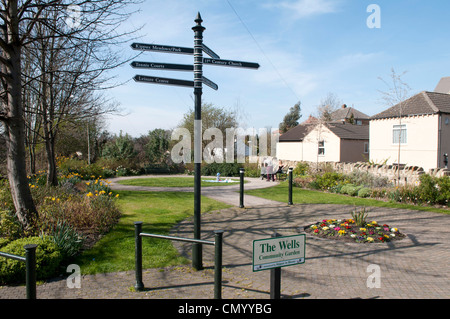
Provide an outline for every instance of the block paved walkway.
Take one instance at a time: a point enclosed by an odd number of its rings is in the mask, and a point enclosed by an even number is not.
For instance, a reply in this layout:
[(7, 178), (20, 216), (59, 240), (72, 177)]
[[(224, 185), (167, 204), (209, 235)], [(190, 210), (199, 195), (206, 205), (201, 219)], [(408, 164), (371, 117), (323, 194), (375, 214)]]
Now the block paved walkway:
[[(358, 244), (322, 239), (306, 235), (306, 260), (304, 264), (282, 268), (281, 298), (306, 299), (339, 299), (362, 298), (399, 299), (447, 299), (450, 295), (450, 276), (448, 272), (450, 261), (450, 215), (400, 209), (370, 208), (369, 219), (394, 226), (407, 235), (404, 240), (378, 244)], [(269, 277), (270, 271), (252, 272), (252, 240), (270, 237), (274, 231), (286, 235), (302, 233), (303, 227), (323, 219), (348, 218), (355, 207), (325, 204), (288, 206), (283, 203), (259, 200), (246, 195), (245, 200), (246, 208), (233, 207), (219, 212), (206, 213), (202, 215), (202, 239), (213, 240), (213, 230), (224, 229), (223, 264), (223, 299), (268, 299), (270, 290)], [(55, 278), (39, 285), (37, 289), (37, 297), (44, 299), (205, 299), (213, 299), (213, 247), (203, 246), (204, 269), (196, 272), (188, 265), (158, 269), (144, 269), (143, 281), (146, 288), (142, 293), (133, 291), (135, 276), (133, 271), (82, 276), (80, 288), (68, 289), (66, 277)], [(235, 204), (240, 195), (228, 186), (220, 189), (227, 196), (212, 190), (202, 189), (203, 195), (229, 201)], [(12, 287), (0, 287), (0, 299), (25, 298), (25, 286)], [(186, 220), (175, 226), (170, 235), (192, 238), (193, 220)], [(368, 288), (367, 283), (369, 276), (373, 275), (370, 265), (379, 266), (381, 288)], [(181, 254), (189, 256), (191, 252), (191, 245), (174, 241)], [(253, 187), (274, 184), (254, 179), (245, 185), (246, 189)]]

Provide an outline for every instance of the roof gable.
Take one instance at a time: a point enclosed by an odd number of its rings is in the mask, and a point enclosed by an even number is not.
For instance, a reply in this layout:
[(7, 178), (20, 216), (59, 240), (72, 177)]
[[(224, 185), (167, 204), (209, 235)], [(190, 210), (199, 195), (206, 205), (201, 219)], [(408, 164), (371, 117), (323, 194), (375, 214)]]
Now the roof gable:
[(424, 91), (390, 108), (371, 117), (371, 119), (396, 118), (403, 116), (407, 116), (424, 115), (442, 113), (450, 113), (450, 94)]

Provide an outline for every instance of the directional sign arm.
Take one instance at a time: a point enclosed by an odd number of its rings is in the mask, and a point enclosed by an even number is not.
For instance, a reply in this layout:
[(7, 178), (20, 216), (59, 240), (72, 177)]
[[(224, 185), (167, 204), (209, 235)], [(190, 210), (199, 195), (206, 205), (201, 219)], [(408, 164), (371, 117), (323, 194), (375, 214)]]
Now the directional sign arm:
[(134, 61), (130, 64), (133, 68), (144, 69), (151, 69), (181, 71), (193, 71), (194, 69), (193, 65), (179, 64), (164, 63), (154, 62), (144, 62)]
[(192, 81), (176, 79), (167, 78), (150, 76), (140, 75), (136, 75), (133, 79), (137, 82), (149, 83), (151, 84), (170, 85), (177, 86), (190, 87), (194, 87), (194, 82)]
[(203, 63), (218, 66), (232, 67), (243, 68), (257, 69), (261, 66), (257, 63), (249, 62), (237, 61), (229, 60), (217, 59), (207, 58), (203, 58)]
[(204, 44), (202, 44), (202, 50), (212, 58), (215, 59), (220, 59), (220, 56), (218, 55), (212, 50)]
[(134, 43), (132, 43), (131, 46), (134, 50), (147, 51), (152, 51), (166, 53), (182, 54), (193, 55), (194, 53), (194, 49), (192, 48), (173, 46), (156, 44)]

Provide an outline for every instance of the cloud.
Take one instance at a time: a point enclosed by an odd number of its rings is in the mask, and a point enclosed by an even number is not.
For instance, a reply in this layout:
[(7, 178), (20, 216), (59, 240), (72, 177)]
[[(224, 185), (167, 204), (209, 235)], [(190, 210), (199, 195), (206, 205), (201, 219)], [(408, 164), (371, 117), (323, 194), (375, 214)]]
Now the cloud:
[(285, 1), (269, 4), (268, 7), (275, 7), (284, 9), (290, 12), (298, 19), (304, 18), (316, 15), (326, 14), (336, 12), (338, 9), (338, 1), (332, 0), (296, 0), (294, 1)]

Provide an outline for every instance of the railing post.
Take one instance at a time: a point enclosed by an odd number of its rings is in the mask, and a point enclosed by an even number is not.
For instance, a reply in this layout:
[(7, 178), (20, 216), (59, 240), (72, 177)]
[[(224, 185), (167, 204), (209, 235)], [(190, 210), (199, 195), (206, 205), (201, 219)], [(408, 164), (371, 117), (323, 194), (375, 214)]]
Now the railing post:
[(135, 227), (135, 271), (136, 281), (135, 288), (137, 291), (141, 291), (144, 289), (144, 285), (142, 279), (142, 238), (140, 235), (142, 231), (142, 226), (143, 222), (136, 222), (134, 223)]
[(243, 208), (244, 208), (244, 170), (245, 172), (244, 168), (240, 168), (240, 206), (238, 207)]
[(222, 297), (222, 250), (223, 234), (224, 230), (217, 230), (219, 231), (215, 231), (215, 262), (214, 285), (214, 298), (217, 299), (221, 299)]
[(29, 244), (24, 246), (25, 250), (26, 275), (26, 291), (27, 299), (36, 299), (36, 252), (37, 244)]
[(292, 192), (293, 176), (293, 169), (291, 166), (288, 171), (289, 177), (289, 196), (288, 205), (293, 205)]

